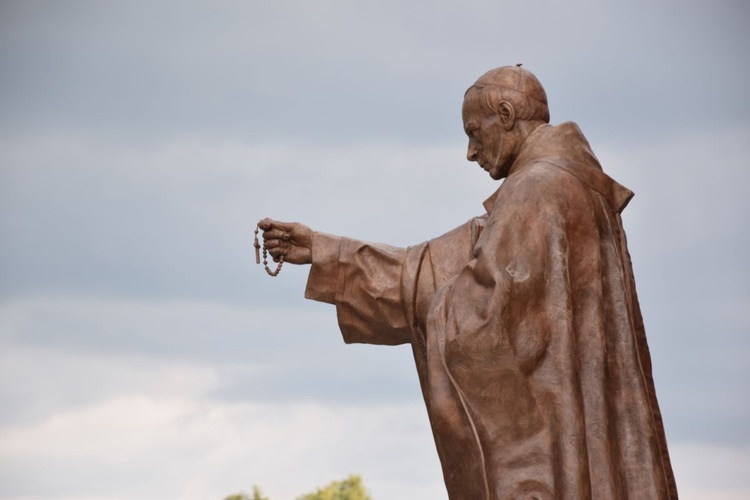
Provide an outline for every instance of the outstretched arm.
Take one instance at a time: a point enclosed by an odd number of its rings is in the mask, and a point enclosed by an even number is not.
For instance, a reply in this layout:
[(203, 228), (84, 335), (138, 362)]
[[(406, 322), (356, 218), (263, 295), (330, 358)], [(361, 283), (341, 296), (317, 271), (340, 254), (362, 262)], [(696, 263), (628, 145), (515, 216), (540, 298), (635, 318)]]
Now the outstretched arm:
[(306, 298), (336, 305), (339, 325), (346, 341), (382, 344), (397, 344), (409, 341), (401, 298), (401, 272), (406, 250), (386, 245), (363, 242), (316, 232), (303, 224), (278, 221), (266, 218), (258, 222), (258, 227), (263, 231), (264, 245), (275, 261), (283, 260), (295, 264), (312, 264), (305, 293)]
[(406, 249), (354, 240), (316, 232), (301, 224), (264, 219), (257, 224), (262, 229), (266, 248), (276, 261), (283, 255), (285, 261), (297, 264), (312, 264), (305, 292), (306, 298), (336, 305), (340, 327), (346, 341), (382, 344), (395, 344), (409, 342), (410, 326), (416, 323), (424, 325), (428, 305), (436, 289), (455, 276), (471, 258), (471, 250), (484, 222), (477, 218), (436, 239)]

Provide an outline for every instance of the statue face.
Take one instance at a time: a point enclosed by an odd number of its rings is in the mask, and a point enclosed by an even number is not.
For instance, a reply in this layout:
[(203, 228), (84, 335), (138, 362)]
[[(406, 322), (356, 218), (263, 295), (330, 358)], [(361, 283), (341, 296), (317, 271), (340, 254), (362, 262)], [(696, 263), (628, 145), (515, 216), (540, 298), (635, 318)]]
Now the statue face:
[(462, 112), (464, 128), (469, 140), (467, 152), (467, 160), (476, 162), (496, 180), (506, 177), (514, 159), (513, 153), (516, 148), (516, 135), (512, 129), (513, 127), (512, 116), (510, 121), (499, 112), (495, 113), (487, 113), (482, 107), (478, 96), (479, 90), (471, 89), (465, 97)]

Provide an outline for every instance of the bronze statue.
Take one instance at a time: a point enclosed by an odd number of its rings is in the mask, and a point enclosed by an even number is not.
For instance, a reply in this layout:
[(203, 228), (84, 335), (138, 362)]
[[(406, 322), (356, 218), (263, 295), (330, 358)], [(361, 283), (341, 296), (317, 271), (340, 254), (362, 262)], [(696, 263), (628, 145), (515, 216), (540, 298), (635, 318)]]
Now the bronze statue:
[(462, 111), (465, 131), (469, 138), (467, 159), (478, 163), (494, 179), (506, 179), (492, 197), (484, 202), (486, 213), (437, 238), (405, 249), (318, 233), (301, 224), (265, 219), (259, 223), (267, 250), (275, 260), (295, 264), (312, 264), (305, 293), (306, 298), (335, 304), (341, 331), (346, 343), (411, 344), (450, 499), (653, 499), (678, 498), (652, 377), (651, 363), (620, 214), (633, 194), (606, 175), (577, 125), (570, 122), (550, 126), (546, 92), (533, 74), (519, 65), (491, 69), (466, 91)]

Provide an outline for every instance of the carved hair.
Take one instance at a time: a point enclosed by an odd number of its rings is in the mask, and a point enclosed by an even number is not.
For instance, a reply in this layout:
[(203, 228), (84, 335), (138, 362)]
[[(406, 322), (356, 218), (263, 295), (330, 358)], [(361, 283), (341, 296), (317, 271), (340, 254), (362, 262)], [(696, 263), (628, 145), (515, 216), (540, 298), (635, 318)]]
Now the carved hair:
[(517, 119), (526, 120), (539, 120), (549, 123), (550, 117), (546, 94), (540, 82), (531, 72), (518, 66), (507, 66), (491, 70), (478, 79), (476, 83), (466, 91), (466, 96), (472, 88), (477, 90), (481, 106), (484, 111), (490, 113), (495, 113), (499, 111), (499, 106), (502, 101), (507, 101), (513, 106)]

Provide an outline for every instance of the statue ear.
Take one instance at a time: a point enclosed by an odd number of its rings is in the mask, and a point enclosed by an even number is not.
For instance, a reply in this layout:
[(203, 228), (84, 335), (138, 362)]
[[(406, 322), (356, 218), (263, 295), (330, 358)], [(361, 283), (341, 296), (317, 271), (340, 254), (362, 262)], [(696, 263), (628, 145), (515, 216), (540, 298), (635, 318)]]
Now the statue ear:
[(515, 111), (512, 105), (507, 101), (501, 101), (498, 108), (498, 114), (500, 117), (506, 132), (512, 129), (514, 125), (515, 121)]

